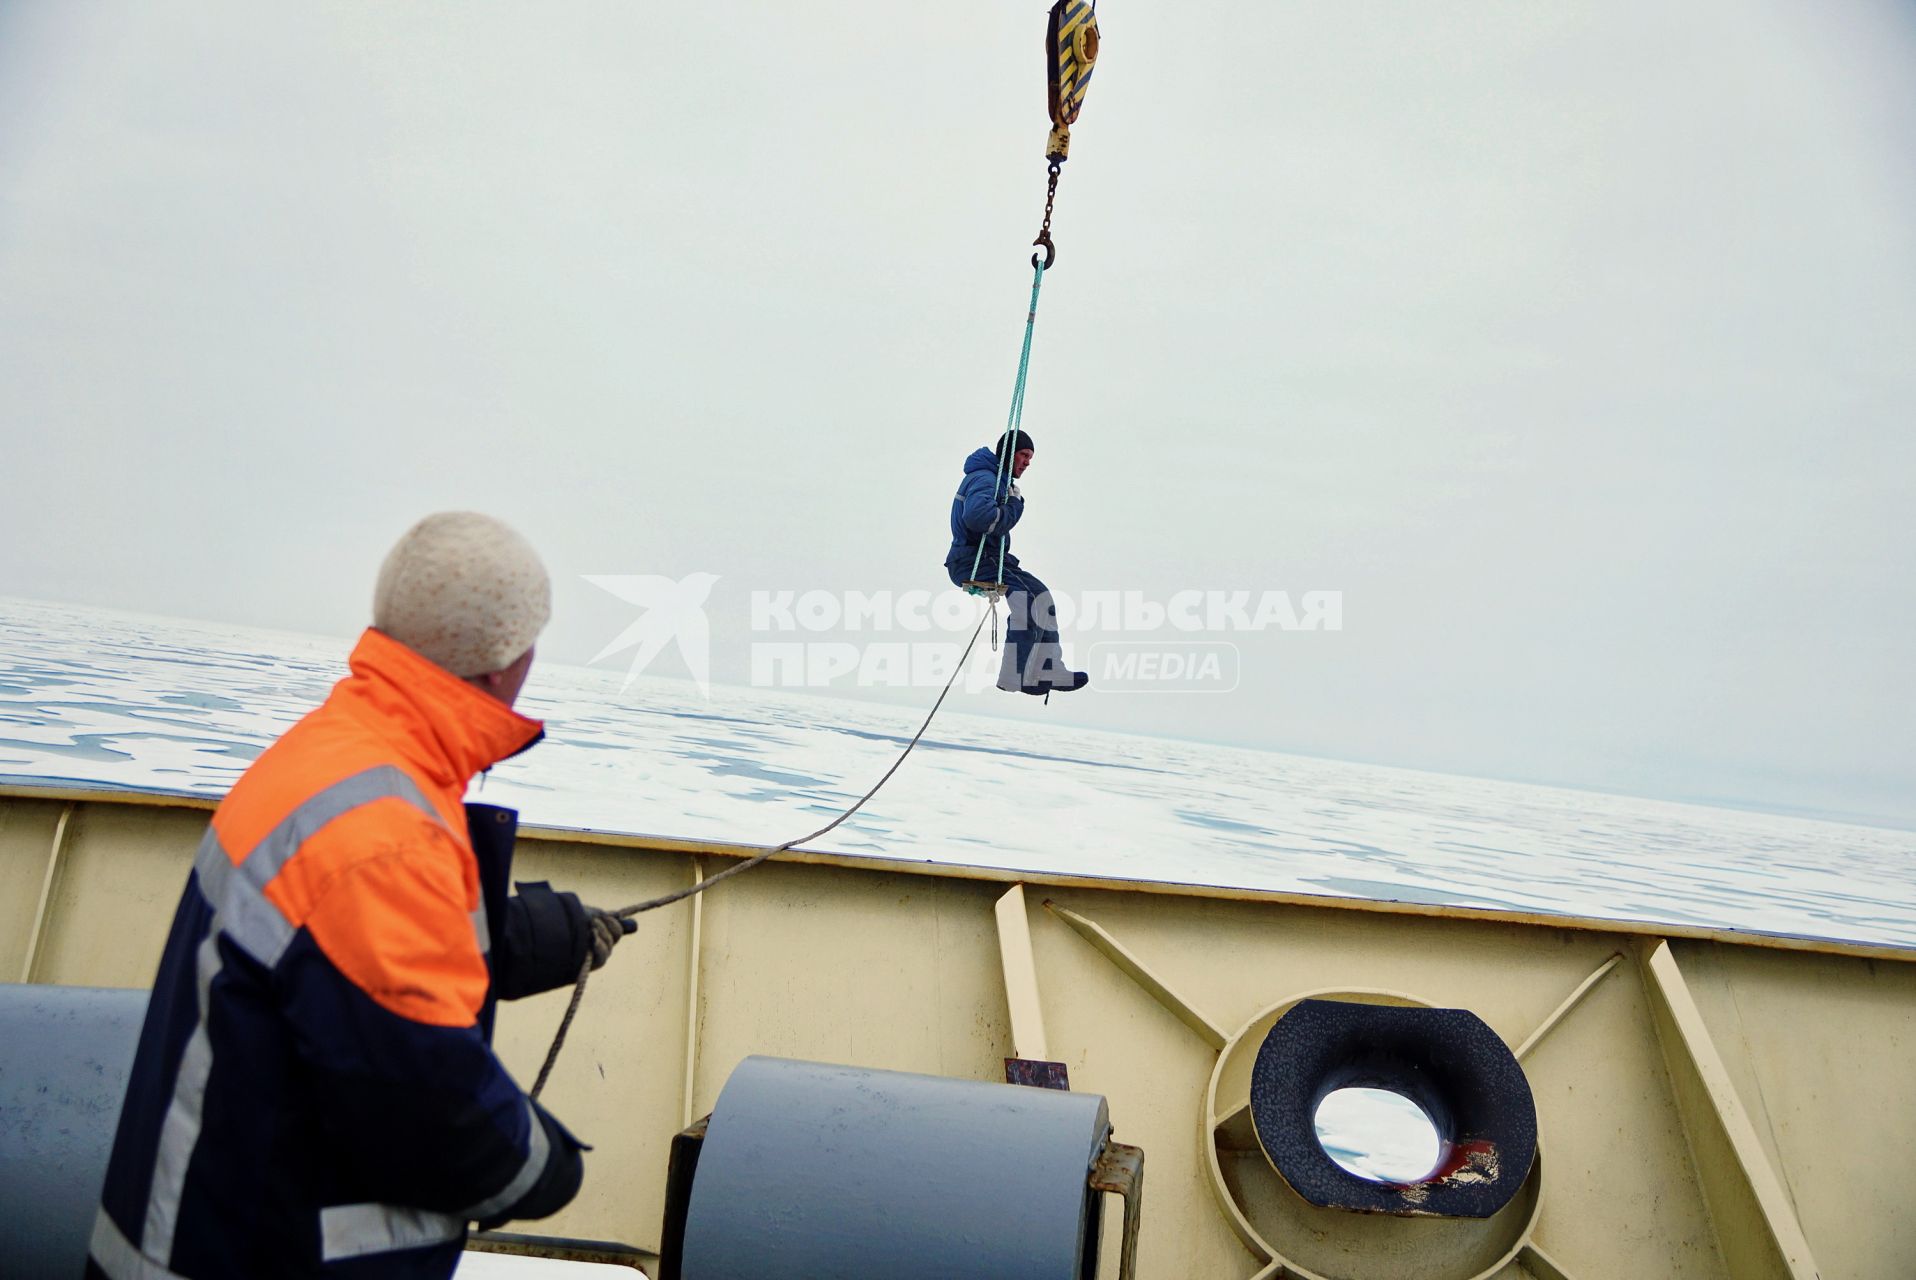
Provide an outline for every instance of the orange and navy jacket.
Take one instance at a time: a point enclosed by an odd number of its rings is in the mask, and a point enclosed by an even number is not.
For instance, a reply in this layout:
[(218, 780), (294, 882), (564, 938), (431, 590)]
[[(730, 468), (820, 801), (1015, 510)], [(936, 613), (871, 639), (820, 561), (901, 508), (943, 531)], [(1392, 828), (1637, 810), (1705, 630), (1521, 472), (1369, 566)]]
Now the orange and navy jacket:
[[(490, 1049), (493, 997), (532, 949), (520, 898), (506, 897), (515, 814), (461, 802), (471, 776), (537, 741), (542, 727), (375, 630), (366, 632), (350, 657), (350, 675), (248, 769), (213, 815), (171, 928), (146, 1017), (93, 1232), (87, 1276), (127, 1280), (216, 1280), (287, 1276), (450, 1277), (469, 1222), (549, 1215), (577, 1193), (581, 1145), (519, 1089)], [(585, 946), (584, 929), (561, 961), (576, 974)]]

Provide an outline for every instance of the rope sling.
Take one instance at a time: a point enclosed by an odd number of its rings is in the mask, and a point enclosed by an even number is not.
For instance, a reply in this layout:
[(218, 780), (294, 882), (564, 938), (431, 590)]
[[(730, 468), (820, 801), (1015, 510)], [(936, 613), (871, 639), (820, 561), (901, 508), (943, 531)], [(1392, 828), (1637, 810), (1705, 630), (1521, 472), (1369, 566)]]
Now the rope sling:
[[(1032, 244), (1045, 252), (1030, 257), (1034, 273), (1021, 351), (1007, 427), (1000, 453), (994, 503), (1005, 502), (1009, 490), (1012, 449), (1022, 418), (1038, 301), (1044, 275), (1057, 259), (1050, 224), (1061, 167), (1068, 154), (1070, 124), (1077, 120), (1100, 46), (1094, 0), (1057, 0), (1049, 12), (1046, 35), (1048, 104), (1053, 127), (1047, 141), (1047, 186), (1041, 230)], [(997, 648), (997, 606), (1002, 593), (1006, 534), (1000, 534), (995, 575), (989, 582), (978, 578), (989, 528), (981, 538), (966, 591), (986, 597), (986, 608), (937, 699), (903, 750), (873, 786), (837, 817), (816, 831), (768, 848), (687, 887), (603, 914), (622, 920), (696, 896), (721, 881), (748, 871), (776, 856), (831, 832), (858, 812), (892, 778), (925, 734), (964, 667), (987, 620), (993, 622), (992, 645)], [(581, 966), (569, 1002), (529, 1095), (536, 1100), (545, 1088), (581, 1004), (592, 972), (592, 956), (588, 954)]]
[[(991, 526), (981, 535), (970, 576), (965, 585), (967, 592), (994, 598), (1003, 592), (1004, 556), (1009, 531), (998, 533), (998, 553), (994, 577), (988, 581), (979, 577), (986, 544), (1004, 516), (1009, 495), (1014, 442), (1021, 425), (1038, 300), (1047, 264), (1055, 252), (1042, 261), (1034, 254), (1034, 274), (1022, 348), (1006, 430), (998, 446), (999, 459), (994, 491), (995, 514)], [(1047, 230), (1043, 234), (1047, 245), (1049, 216), (1047, 212)], [(1052, 184), (1055, 191), (1055, 170), (1054, 166)]]

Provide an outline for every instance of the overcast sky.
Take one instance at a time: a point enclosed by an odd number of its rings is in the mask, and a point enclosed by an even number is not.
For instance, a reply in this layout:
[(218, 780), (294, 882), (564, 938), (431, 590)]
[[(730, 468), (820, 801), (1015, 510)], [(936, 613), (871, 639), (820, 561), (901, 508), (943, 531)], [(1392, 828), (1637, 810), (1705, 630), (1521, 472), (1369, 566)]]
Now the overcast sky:
[[(1040, 444), (1017, 550), (1058, 589), (1342, 591), (1343, 630), (1241, 635), (1242, 679), (1232, 694), (962, 700), (1025, 739), (1063, 722), (1572, 785), (1916, 823), (1916, 520), (1916, 8), (1883, 0), (1263, 4), (1213, 11), (1107, 0), (1104, 56), (1064, 171), (1025, 419)], [(0, 2), (0, 417), (5, 433), (0, 592), (346, 636), (364, 624), (377, 560), (413, 518), (449, 506), (495, 511), (529, 535), (555, 572), (558, 614), (542, 652), (587, 661), (635, 614), (582, 575), (712, 573), (713, 678), (746, 682), (751, 591), (941, 588), (947, 506), (962, 457), (1003, 425), (1043, 187), (1042, 4), (92, 4)]]

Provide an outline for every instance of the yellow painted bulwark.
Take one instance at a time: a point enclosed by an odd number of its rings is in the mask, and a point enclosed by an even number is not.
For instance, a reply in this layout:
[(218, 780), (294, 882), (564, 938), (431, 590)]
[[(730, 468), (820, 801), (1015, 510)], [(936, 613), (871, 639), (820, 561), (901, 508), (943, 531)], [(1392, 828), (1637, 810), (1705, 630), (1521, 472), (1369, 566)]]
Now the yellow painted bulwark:
[[(1021, 970), (1022, 938), (1006, 951), (997, 908), (1010, 885), (1025, 879), (1030, 970), (1012, 981), (1041, 1000), (1045, 1049), (1068, 1066), (1073, 1088), (1107, 1094), (1117, 1138), (1148, 1153), (1139, 1275), (1162, 1280), (1287, 1274), (1234, 1227), (1227, 1199), (1250, 1221), (1297, 1234), (1268, 1244), (1287, 1258), (1350, 1259), (1344, 1280), (1410, 1275), (1597, 1279), (1916, 1276), (1916, 1219), (1902, 1205), (1916, 1172), (1916, 953), (1695, 930), (1637, 932), (1623, 925), (1253, 893), (1077, 880), (824, 855), (795, 855), (753, 870), (690, 902), (648, 914), (593, 983), (545, 1098), (593, 1147), (581, 1199), (539, 1231), (657, 1248), (668, 1142), (690, 1116), (705, 1115), (735, 1063), (754, 1052), (992, 1080), (1014, 1050), (1005, 956)], [(1220, 1062), (1219, 1040), (1301, 992), (1367, 990), (1474, 1011), (1525, 1057), (1544, 1142), (1533, 1229), (1514, 1246), (1494, 1232), (1473, 1240), (1443, 1221), (1332, 1214), (1292, 1228), (1281, 1182), (1230, 1123), (1242, 1069)], [(34, 967), (37, 981), (136, 988), (149, 983), (209, 806), (145, 796), (17, 789), (0, 795), (0, 972), (21, 972), (43, 884), (49, 887)], [(601, 906), (630, 902), (688, 883), (695, 862), (746, 851), (712, 844), (531, 831), (522, 840), (516, 876), (550, 880)], [(534, 1075), (567, 998), (561, 991), (502, 1009), (499, 1051), (523, 1081)], [(47, 876), (57, 825), (73, 801), (56, 876)], [(1211, 1169), (1230, 1167), (1221, 1199)], [(1115, 1275), (1115, 1230), (1105, 1246)]]

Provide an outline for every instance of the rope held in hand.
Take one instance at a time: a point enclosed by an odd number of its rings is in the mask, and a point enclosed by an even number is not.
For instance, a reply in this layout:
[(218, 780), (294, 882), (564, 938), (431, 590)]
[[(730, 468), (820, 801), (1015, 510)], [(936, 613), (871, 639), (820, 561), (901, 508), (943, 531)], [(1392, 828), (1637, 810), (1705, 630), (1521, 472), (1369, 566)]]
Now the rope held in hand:
[[(962, 670), (988, 617), (994, 620), (995, 635), (996, 601), (992, 600), (972, 634), (953, 671), (924, 720), (895, 761), (866, 793), (829, 823), (815, 831), (765, 850), (684, 888), (607, 913), (619, 918), (628, 918), (695, 896), (721, 881), (751, 869), (777, 855), (825, 835), (852, 817), (889, 781), (922, 738)], [(583, 963), (566, 1010), (529, 1095), (536, 1100), (545, 1087), (584, 996), (591, 971), (592, 959), (589, 954)]]

